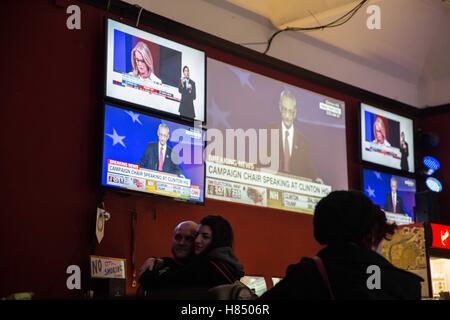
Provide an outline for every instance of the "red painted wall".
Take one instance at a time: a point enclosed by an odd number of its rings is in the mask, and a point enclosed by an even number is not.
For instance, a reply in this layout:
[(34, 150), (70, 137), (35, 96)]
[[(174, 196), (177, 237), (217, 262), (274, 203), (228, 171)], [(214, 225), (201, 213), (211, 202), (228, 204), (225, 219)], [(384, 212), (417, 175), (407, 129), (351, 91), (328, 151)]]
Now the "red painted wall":
[(0, 231), (1, 260), (0, 283), (0, 296), (22, 291), (34, 291), (37, 298), (54, 298), (78, 296), (80, 292), (70, 292), (66, 287), (66, 267), (76, 263), (86, 270), (86, 266), (97, 196), (96, 180), (100, 141), (98, 128), (101, 121), (103, 46), (102, 40), (103, 24), (100, 13), (88, 7), (82, 7), (82, 31), (69, 31), (66, 27), (66, 8), (54, 6), (53, 1), (7, 1), (2, 3), (0, 26), (2, 33), (2, 44), (1, 71), (0, 133), (1, 145), (0, 164), (2, 168)]
[[(249, 275), (264, 275), (269, 282), (271, 276), (283, 276), (287, 265), (298, 261), (302, 256), (315, 254), (319, 248), (312, 235), (311, 216), (210, 200), (203, 207), (149, 197), (128, 196), (109, 192), (105, 194), (106, 207), (113, 217), (106, 223), (105, 236), (102, 243), (96, 246), (94, 240), (95, 213), (100, 197), (98, 186), (101, 138), (100, 132), (103, 88), (104, 40), (104, 12), (80, 3), (83, 29), (71, 31), (66, 28), (66, 7), (55, 6), (52, 1), (4, 1), (0, 22), (0, 30), (8, 32), (2, 34), (2, 44), (9, 50), (2, 50), (0, 126), (1, 151), (0, 165), (2, 169), (0, 229), (1, 268), (0, 275), (0, 298), (13, 292), (34, 291), (37, 298), (61, 298), (80, 297), (82, 293), (76, 290), (70, 292), (66, 287), (66, 267), (73, 264), (81, 266), (83, 276), (82, 289), (86, 289), (89, 270), (88, 254), (96, 254), (127, 259), (127, 292), (131, 294), (134, 290), (131, 286), (131, 210), (137, 210), (137, 244), (136, 265), (140, 266), (147, 256), (170, 255), (170, 239), (173, 228), (181, 220), (188, 219), (197, 220), (209, 213), (221, 214), (230, 220), (235, 230), (235, 250)], [(356, 99), (338, 94), (331, 90), (318, 87), (241, 59), (208, 48), (208, 56), (346, 101), (349, 188), (358, 188), (360, 167), (358, 160), (357, 105)]]

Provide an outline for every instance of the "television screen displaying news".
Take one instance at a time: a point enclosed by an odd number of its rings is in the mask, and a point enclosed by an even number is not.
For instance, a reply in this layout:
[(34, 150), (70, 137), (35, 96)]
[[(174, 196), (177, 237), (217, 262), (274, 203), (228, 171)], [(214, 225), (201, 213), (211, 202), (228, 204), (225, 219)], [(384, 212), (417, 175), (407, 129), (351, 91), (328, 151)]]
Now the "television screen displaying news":
[(208, 125), (206, 163), (207, 188), (205, 197), (221, 200), (303, 213), (312, 214), (317, 202), (332, 190), (348, 188), (345, 119), (345, 103), (341, 101), (212, 59), (208, 58)]
[(363, 183), (364, 193), (376, 204), (385, 211), (387, 219), (400, 225), (414, 222), (414, 211), (415, 203), (416, 181), (413, 179), (394, 175), (368, 169), (363, 169)]
[(204, 132), (200, 129), (165, 120), (127, 109), (105, 104), (104, 120), (102, 170), (101, 184), (104, 186), (165, 196), (191, 202), (204, 203), (204, 163), (203, 159), (204, 145)]
[(414, 157), (413, 124), (412, 120), (362, 103), (361, 106), (361, 136), (362, 160), (381, 165), (413, 173), (415, 170)]
[(106, 78), (106, 96), (125, 102), (179, 116), (189, 120), (205, 121), (205, 87), (206, 61), (204, 52), (113, 20), (107, 19), (107, 55)]

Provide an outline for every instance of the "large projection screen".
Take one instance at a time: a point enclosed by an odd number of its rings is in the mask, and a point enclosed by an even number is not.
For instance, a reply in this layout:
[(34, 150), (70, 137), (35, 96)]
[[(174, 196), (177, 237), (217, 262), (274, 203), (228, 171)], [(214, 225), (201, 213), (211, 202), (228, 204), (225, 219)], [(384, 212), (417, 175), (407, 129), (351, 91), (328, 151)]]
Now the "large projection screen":
[(345, 106), (344, 102), (212, 59), (208, 58), (208, 120), (208, 145), (206, 155), (206, 163), (207, 187), (205, 193), (208, 198), (306, 213), (312, 213), (317, 202), (331, 191), (348, 188), (345, 119)]

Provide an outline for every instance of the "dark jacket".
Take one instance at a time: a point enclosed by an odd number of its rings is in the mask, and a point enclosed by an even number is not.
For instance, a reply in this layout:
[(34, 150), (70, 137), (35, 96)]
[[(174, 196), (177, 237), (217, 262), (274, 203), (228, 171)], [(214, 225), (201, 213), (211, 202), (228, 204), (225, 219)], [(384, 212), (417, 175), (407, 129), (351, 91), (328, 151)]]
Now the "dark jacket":
[[(421, 283), (423, 279), (414, 274), (397, 268), (376, 252), (354, 244), (345, 244), (329, 246), (320, 251), (318, 255), (322, 260), (326, 268), (331, 288), (336, 299), (342, 300), (346, 299), (383, 300), (406, 299), (419, 300), (421, 296)], [(288, 267), (285, 278), (274, 287), (263, 295), (261, 299), (273, 300), (284, 299), (329, 300), (330, 295), (313, 260), (309, 258), (303, 258), (299, 263)], [(381, 288), (370, 290), (367, 285), (367, 280), (374, 272), (367, 273), (367, 267), (374, 264), (380, 268), (381, 282)]]
[(182, 80), (179, 81), (179, 91), (181, 94), (181, 99), (179, 109), (180, 115), (184, 117), (194, 119), (195, 117), (195, 109), (193, 103), (193, 102), (196, 98), (196, 86), (194, 81), (190, 79), (189, 78), (189, 83), (191, 86), (190, 90), (185, 86)]
[(392, 196), (391, 192), (390, 192), (386, 194), (384, 209), (385, 211), (394, 213), (405, 214), (403, 201), (401, 197), (399, 196), (398, 191), (396, 197), (397, 199), (396, 208), (395, 212), (393, 209)]
[(173, 272), (169, 271), (162, 274), (157, 277), (150, 277), (145, 275), (146, 271), (141, 278), (141, 284), (143, 288), (153, 292), (164, 292), (182, 290), (193, 288), (197, 290), (206, 290), (219, 285), (232, 283), (241, 278), (244, 274), (243, 268), (237, 259), (233, 254), (231, 248), (227, 247), (221, 247), (213, 250), (205, 255), (193, 258), (192, 261), (185, 266)]
[[(158, 147), (159, 142), (155, 142), (153, 143), (149, 143), (146, 148), (144, 154), (138, 164), (142, 168), (144, 168), (153, 170), (158, 171), (159, 163), (159, 145)], [(182, 173), (178, 165), (172, 161), (171, 155), (173, 150), (166, 145), (164, 158), (163, 169), (162, 171), (168, 173), (179, 175)]]
[(138, 291), (138, 295), (143, 296), (148, 296), (149, 292), (152, 290), (152, 286), (159, 277), (163, 274), (167, 272), (176, 272), (180, 270), (184, 266), (176, 262), (173, 258), (169, 257), (162, 257), (163, 263), (161, 268), (156, 269), (156, 268), (151, 271), (147, 270), (142, 274), (139, 280), (140, 284)]
[(401, 170), (409, 171), (408, 157), (409, 155), (409, 148), (408, 143), (405, 142), (405, 146), (403, 149), (402, 145), (400, 145), (401, 159), (401, 165), (400, 163)]

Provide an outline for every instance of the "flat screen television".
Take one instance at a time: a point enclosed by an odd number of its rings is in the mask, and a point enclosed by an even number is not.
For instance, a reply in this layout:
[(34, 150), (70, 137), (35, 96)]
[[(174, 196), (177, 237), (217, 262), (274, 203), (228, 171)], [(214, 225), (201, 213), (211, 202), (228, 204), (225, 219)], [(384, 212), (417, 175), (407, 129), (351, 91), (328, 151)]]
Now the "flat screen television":
[(187, 120), (205, 122), (206, 116), (205, 106), (206, 78), (206, 56), (204, 52), (156, 35), (130, 26), (107, 18), (106, 23), (107, 37), (106, 56), (105, 97), (160, 112), (168, 115), (181, 117)]
[(387, 219), (395, 222), (400, 225), (412, 223), (415, 221), (414, 214), (416, 186), (416, 181), (410, 178), (398, 176), (369, 169), (363, 169), (363, 189), (365, 194), (376, 204), (385, 211)]
[(142, 113), (131, 109), (106, 104), (104, 110), (103, 144), (101, 186), (122, 190), (158, 195), (200, 204), (204, 203), (205, 168), (203, 156), (204, 148), (204, 130)]
[(360, 126), (361, 150), (362, 160), (411, 173), (415, 173), (414, 152), (414, 142), (413, 121), (405, 117), (362, 103), (361, 108)]

